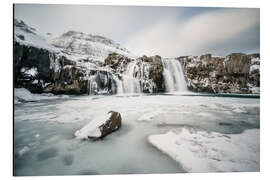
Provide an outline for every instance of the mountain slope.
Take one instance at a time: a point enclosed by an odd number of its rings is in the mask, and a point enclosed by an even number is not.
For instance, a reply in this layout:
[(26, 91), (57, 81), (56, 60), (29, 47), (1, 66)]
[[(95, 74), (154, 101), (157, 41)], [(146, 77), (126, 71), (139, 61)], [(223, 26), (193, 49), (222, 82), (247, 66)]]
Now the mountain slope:
[(114, 53), (122, 54), (126, 56), (132, 56), (132, 54), (127, 49), (122, 47), (117, 43), (116, 43), (112, 40), (102, 36), (96, 35), (87, 34), (80, 32), (72, 31), (68, 31), (59, 37), (55, 39), (52, 41), (52, 45), (61, 49), (63, 53), (68, 54), (71, 59), (81, 58), (83, 59), (87, 59), (95, 61), (101, 61), (103, 62), (106, 57), (111, 53), (116, 52)]
[(20, 20), (14, 19), (14, 41), (19, 43), (20, 44), (28, 46), (32, 46), (40, 49), (40, 48), (55, 52), (59, 52), (61, 51), (57, 48), (48, 43), (44, 37), (42, 37), (42, 35), (38, 33), (38, 31), (32, 27), (31, 27), (24, 23), (24, 21)]

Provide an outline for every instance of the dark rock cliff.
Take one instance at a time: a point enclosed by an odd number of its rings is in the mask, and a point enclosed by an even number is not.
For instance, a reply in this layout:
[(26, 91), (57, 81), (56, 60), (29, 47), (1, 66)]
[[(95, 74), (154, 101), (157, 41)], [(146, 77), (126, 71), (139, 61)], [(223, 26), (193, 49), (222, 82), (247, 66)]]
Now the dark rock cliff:
[(224, 58), (222, 57), (214, 57), (210, 54), (202, 55), (198, 57), (178, 57), (178, 59), (182, 64), (184, 66), (186, 78), (188, 83), (188, 88), (192, 91), (198, 92), (219, 93), (257, 93), (260, 85), (260, 73), (259, 68), (260, 60), (260, 54), (254, 54), (248, 55), (241, 53), (232, 53)]

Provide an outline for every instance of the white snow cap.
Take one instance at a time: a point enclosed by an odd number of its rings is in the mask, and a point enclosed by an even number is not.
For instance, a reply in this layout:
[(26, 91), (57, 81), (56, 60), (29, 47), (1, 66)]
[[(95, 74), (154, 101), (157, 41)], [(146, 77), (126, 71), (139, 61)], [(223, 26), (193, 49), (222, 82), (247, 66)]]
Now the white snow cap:
[(90, 121), (89, 123), (79, 130), (76, 131), (74, 135), (79, 139), (88, 139), (88, 137), (95, 137), (97, 138), (101, 136), (102, 134), (99, 128), (99, 126), (100, 126), (106, 122), (111, 116), (111, 115), (110, 111), (109, 113), (105, 115), (99, 116)]
[(35, 29), (34, 28), (27, 25), (24, 21), (20, 20), (14, 19), (14, 41), (27, 46), (33, 46), (33, 47), (45, 49), (54, 52), (60, 52), (58, 48), (56, 48), (47, 42), (45, 38)]

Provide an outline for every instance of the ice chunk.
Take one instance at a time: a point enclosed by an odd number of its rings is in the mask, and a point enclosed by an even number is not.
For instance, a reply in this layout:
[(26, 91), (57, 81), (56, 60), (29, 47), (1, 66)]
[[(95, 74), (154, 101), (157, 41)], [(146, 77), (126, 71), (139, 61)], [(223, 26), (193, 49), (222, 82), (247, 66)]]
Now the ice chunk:
[(182, 128), (159, 135), (151, 135), (148, 137), (148, 141), (160, 150), (181, 164), (184, 169), (188, 172), (220, 172), (243, 171), (259, 171), (260, 152), (259, 141), (259, 129), (246, 130), (241, 134), (231, 134), (227, 135), (214, 132), (208, 132), (203, 130), (190, 127), (182, 127)]

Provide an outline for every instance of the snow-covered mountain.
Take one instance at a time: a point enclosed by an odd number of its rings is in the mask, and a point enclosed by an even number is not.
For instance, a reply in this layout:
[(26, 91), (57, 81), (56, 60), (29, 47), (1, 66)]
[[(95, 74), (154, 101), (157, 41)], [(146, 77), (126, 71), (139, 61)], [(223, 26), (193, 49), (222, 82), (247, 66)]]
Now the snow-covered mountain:
[(14, 19), (14, 41), (27, 46), (32, 46), (40, 49), (45, 49), (49, 51), (54, 52), (61, 53), (61, 55), (65, 56), (69, 59), (77, 62), (79, 60), (86, 59), (92, 61), (99, 61), (103, 62), (108, 55), (109, 54), (114, 52), (120, 54), (124, 55), (131, 58), (136, 57), (130, 51), (123, 47), (119, 44), (108, 38), (102, 36), (96, 35), (87, 34), (80, 32), (73, 31), (69, 31), (56, 38), (52, 39), (48, 36), (44, 36), (40, 33), (34, 28), (28, 25), (22, 20)]
[(87, 59), (97, 61), (101, 61), (103, 62), (104, 60), (108, 55), (109, 54), (114, 52), (120, 54), (130, 57), (133, 56), (130, 51), (125, 48), (120, 46), (120, 44), (116, 43), (112, 40), (102, 36), (96, 35), (87, 34), (80, 32), (72, 31), (68, 31), (52, 41), (52, 45), (53, 45), (58, 48), (60, 48), (63, 53), (68, 54), (70, 59), (75, 59), (79, 57), (85, 59)]
[(14, 19), (14, 41), (17, 42), (22, 45), (31, 46), (41, 49), (45, 49), (49, 51), (56, 52), (60, 52), (60, 50), (47, 42), (46, 38), (41, 35), (36, 29), (26, 24), (24, 21), (20, 20)]

